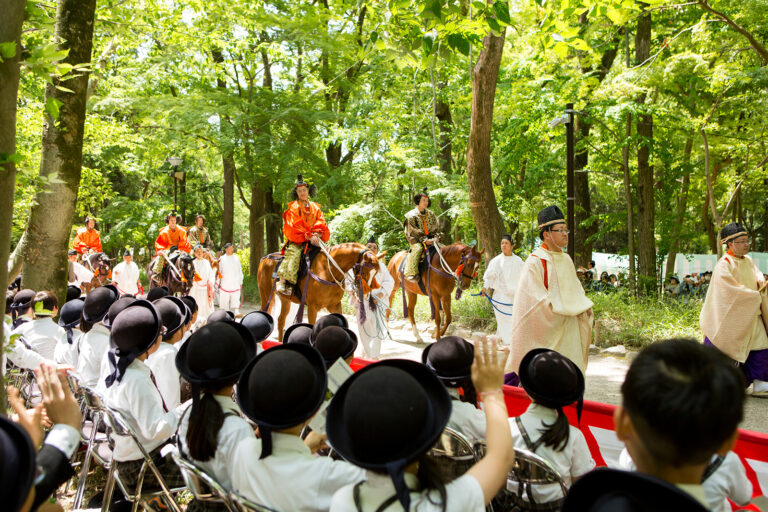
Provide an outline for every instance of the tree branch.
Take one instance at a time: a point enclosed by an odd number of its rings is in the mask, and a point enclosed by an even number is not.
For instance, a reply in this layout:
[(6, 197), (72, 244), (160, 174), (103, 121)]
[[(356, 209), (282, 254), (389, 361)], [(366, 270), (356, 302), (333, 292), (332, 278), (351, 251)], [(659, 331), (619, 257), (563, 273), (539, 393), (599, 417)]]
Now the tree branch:
[(706, 0), (698, 0), (698, 3), (701, 8), (715, 15), (748, 40), (751, 46), (762, 60), (764, 65), (768, 64), (768, 50), (761, 43), (757, 41), (751, 33), (742, 27), (725, 14), (716, 10), (709, 5)]
[(235, 181), (241, 200), (244, 204), (250, 211), (251, 205), (247, 200), (243, 192), (239, 178), (237, 170), (237, 166), (235, 166), (233, 170)]

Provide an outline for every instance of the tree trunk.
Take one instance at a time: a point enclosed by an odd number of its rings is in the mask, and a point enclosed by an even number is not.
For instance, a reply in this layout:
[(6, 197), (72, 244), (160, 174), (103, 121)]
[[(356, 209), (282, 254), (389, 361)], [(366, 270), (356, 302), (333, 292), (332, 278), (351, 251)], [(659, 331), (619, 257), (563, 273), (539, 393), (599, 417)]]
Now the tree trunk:
[(251, 206), (249, 214), (249, 233), (250, 241), (249, 272), (251, 277), (256, 278), (260, 260), (264, 254), (264, 224), (263, 220), (265, 200), (265, 196), (264, 192), (255, 181), (251, 188)]
[[(221, 247), (227, 243), (234, 243), (234, 180), (235, 164), (233, 152), (226, 145), (222, 155), (223, 183), (223, 201), (222, 222), (220, 240)], [(211, 53), (214, 62), (218, 64), (222, 64), (224, 60), (222, 51), (218, 49), (214, 49)], [(220, 75), (217, 79), (217, 88), (222, 91), (226, 91), (226, 82)], [(222, 117), (228, 126), (231, 120), (226, 115)]]
[[(587, 221), (592, 215), (588, 173), (586, 171), (588, 160), (588, 149), (584, 143), (576, 152), (574, 158), (574, 170), (575, 222), (574, 244), (575, 256), (574, 262), (577, 267), (587, 267), (592, 255), (593, 243), (588, 240), (596, 233), (597, 225), (596, 221), (586, 226)], [(575, 129), (579, 141), (587, 141), (592, 125), (577, 116)]]
[[(763, 223), (762, 228), (763, 232), (762, 251), (764, 252), (768, 251), (768, 202), (764, 202), (763, 219)], [(764, 186), (764, 190), (768, 190), (768, 179), (764, 179), (763, 182)]]
[(267, 216), (265, 220), (266, 226), (266, 247), (267, 253), (271, 253), (279, 251), (282, 239), (282, 208), (280, 203), (274, 201), (274, 189), (271, 187), (266, 191), (265, 212)]
[[(656, 252), (654, 232), (654, 170), (650, 163), (650, 157), (653, 140), (653, 120), (650, 114), (641, 113), (638, 117), (636, 130), (639, 139), (637, 152), (638, 170), (638, 254), (639, 272), (638, 281), (639, 289), (649, 293), (653, 292), (656, 287)], [(636, 65), (640, 65), (650, 57), (651, 25), (651, 12), (644, 12), (638, 19), (637, 30), (635, 40), (635, 57)], [(646, 101), (644, 92), (637, 100), (637, 104), (642, 104)]]
[[(452, 123), (452, 119), (449, 104), (441, 100), (437, 100), (435, 110), (435, 115), (438, 121), (438, 125), (440, 133), (440, 146), (438, 154), (438, 159), (440, 170), (446, 177), (452, 175), (452, 143), (451, 139)], [(441, 232), (443, 233), (443, 244), (449, 244), (453, 242), (451, 234), (452, 230), (452, 224), (451, 217), (447, 214), (442, 216), (438, 219)], [(440, 207), (444, 212), (451, 207), (450, 202), (443, 198), (440, 202)], [(441, 92), (445, 85), (441, 82), (440, 86)]]
[(506, 31), (502, 30), (501, 35), (497, 37), (489, 33), (483, 40), (484, 47), (472, 72), (473, 81), (472, 86), (473, 91), (470, 128), (467, 157), (467, 171), (470, 205), (477, 232), (480, 245), (484, 250), (488, 261), (500, 252), (499, 241), (504, 232), (504, 224), (498, 209), (493, 187), (490, 163), (490, 139), (493, 117), (493, 110), (496, 86)]
[[(59, 104), (59, 114), (57, 120), (47, 114), (44, 120), (41, 163), (39, 173), (40, 180), (30, 214), (26, 232), (27, 243), (23, 254), (25, 286), (37, 290), (53, 290), (62, 300), (65, 295), (66, 283), (67, 261), (65, 257), (69, 242), (81, 174), (83, 139), (89, 73), (84, 70), (78, 70), (63, 81), (55, 77), (53, 83), (46, 86), (46, 104)], [(55, 38), (59, 49), (69, 50), (64, 62), (74, 66), (91, 61), (95, 6), (96, 0), (58, 0)]]
[(682, 178), (682, 182), (679, 194), (677, 198), (675, 214), (675, 228), (672, 234), (673, 238), (669, 249), (666, 266), (665, 279), (673, 274), (680, 238), (680, 231), (685, 219), (685, 212), (687, 208), (687, 199), (690, 180), (690, 171), (689, 166), (693, 143), (692, 137), (687, 137), (685, 145), (683, 159), (684, 172)]

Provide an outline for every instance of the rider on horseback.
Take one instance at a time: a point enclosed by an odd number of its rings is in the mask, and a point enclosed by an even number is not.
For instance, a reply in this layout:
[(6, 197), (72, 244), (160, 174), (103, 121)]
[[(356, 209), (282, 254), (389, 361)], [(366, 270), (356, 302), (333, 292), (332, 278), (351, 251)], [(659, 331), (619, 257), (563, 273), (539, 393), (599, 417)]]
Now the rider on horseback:
[(320, 205), (309, 200), (310, 195), (313, 195), (314, 187), (310, 187), (303, 179), (302, 175), (298, 174), (296, 183), (291, 192), (292, 199), (283, 215), (284, 222), (283, 232), (287, 240), (284, 246), (284, 258), (278, 270), (280, 280), (277, 284), (277, 290), (280, 294), (291, 296), (292, 288), (296, 283), (301, 257), (308, 242), (316, 246), (320, 246), (320, 240), (327, 242), (330, 237), (330, 231), (322, 213)]
[(410, 246), (410, 250), (407, 256), (404, 272), (407, 280), (414, 282), (419, 281), (419, 272), (418, 267), (425, 245), (429, 246), (433, 244), (433, 239), (439, 239), (441, 234), (437, 218), (429, 208), (431, 201), (427, 194), (426, 186), (422, 192), (415, 195), (413, 199), (416, 207), (407, 213), (404, 224), (405, 236)]
[(190, 228), (187, 234), (189, 243), (193, 246), (199, 244), (205, 249), (209, 251), (212, 245), (210, 235), (207, 229), (204, 225), (206, 219), (201, 213), (195, 216), (195, 225)]
[(158, 257), (155, 262), (152, 278), (156, 286), (162, 285), (162, 272), (166, 262), (166, 258), (171, 259), (177, 254), (176, 249), (190, 254), (191, 246), (187, 239), (186, 230), (177, 224), (181, 219), (173, 209), (170, 214), (165, 219), (167, 226), (161, 229), (155, 243), (156, 253)]
[(97, 252), (102, 252), (102, 244), (101, 244), (99, 231), (95, 230), (95, 219), (91, 217), (86, 217), (85, 222), (85, 226), (78, 229), (73, 241), (72, 248), (77, 251), (80, 255), (85, 255)]

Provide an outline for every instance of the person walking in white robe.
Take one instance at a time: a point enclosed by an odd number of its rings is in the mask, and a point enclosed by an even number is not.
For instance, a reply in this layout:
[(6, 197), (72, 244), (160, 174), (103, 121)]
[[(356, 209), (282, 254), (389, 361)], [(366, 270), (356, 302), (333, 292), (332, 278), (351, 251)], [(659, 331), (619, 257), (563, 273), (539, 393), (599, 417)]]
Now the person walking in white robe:
[(112, 272), (113, 278), (113, 282), (122, 296), (128, 294), (136, 296), (139, 292), (141, 284), (139, 278), (140, 275), (138, 266), (133, 261), (131, 251), (126, 249), (123, 256), (123, 261), (115, 266)]
[(204, 322), (213, 310), (213, 287), (215, 280), (215, 274), (208, 259), (204, 258), (202, 245), (198, 244), (194, 250), (195, 259), (193, 261), (196, 275), (195, 276), (190, 294), (195, 300), (198, 306), (198, 319)]
[(513, 253), (513, 247), (511, 235), (503, 235), (501, 242), (502, 253), (493, 258), (489, 263), (483, 277), (484, 281), (484, 287), (481, 294), (489, 297), (492, 289), (492, 303), (497, 323), (497, 334), (505, 345), (509, 346), (512, 338), (512, 306), (517, 286), (524, 263), (520, 257)]
[(219, 305), (220, 309), (233, 311), (237, 317), (240, 315), (241, 298), (243, 278), (242, 267), (238, 256), (235, 254), (234, 247), (231, 243), (227, 243), (224, 247), (226, 253), (219, 258), (219, 272), (221, 276), (221, 280), (219, 286)]

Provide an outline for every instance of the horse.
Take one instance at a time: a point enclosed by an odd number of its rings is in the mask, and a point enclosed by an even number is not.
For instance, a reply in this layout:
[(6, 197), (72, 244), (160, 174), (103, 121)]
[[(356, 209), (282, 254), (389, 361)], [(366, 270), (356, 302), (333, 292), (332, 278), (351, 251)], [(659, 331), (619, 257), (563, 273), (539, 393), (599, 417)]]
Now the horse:
[[(178, 294), (182, 296), (188, 295), (193, 283), (195, 272), (192, 256), (183, 251), (177, 251), (178, 255), (173, 263), (174, 269), (168, 261), (164, 265), (160, 279), (161, 285), (167, 286), (172, 296)], [(150, 289), (158, 286), (153, 279), (155, 262), (159, 256), (155, 256), (150, 262), (146, 269), (147, 276), (149, 280)]]
[[(404, 282), (404, 294), (408, 296), (407, 309), (404, 314), (410, 321), (413, 332), (418, 342), (424, 342), (415, 325), (414, 312), (415, 306), (418, 295), (428, 295), (431, 301), (430, 305), (435, 323), (434, 340), (440, 339), (443, 335), (452, 321), (451, 310), (451, 293), (458, 282), (459, 288), (456, 293), (456, 300), (460, 298), (461, 292), (468, 289), (472, 281), (476, 277), (483, 251), (478, 252), (474, 246), (470, 246), (460, 243), (441, 247), (440, 251), (447, 265), (451, 269), (451, 273), (444, 271), (437, 253), (432, 256), (427, 272), (422, 272), (421, 279), (427, 290), (426, 294), (421, 289), (418, 283), (405, 280), (401, 272), (402, 263), (407, 255), (407, 251), (400, 251), (392, 257), (388, 265), (388, 270), (396, 283), (389, 299), (389, 304), (391, 308), (395, 293)], [(441, 310), (445, 312), (445, 324), (442, 323), (443, 317)], [(405, 311), (405, 297), (403, 299)]]
[(111, 278), (110, 258), (105, 254), (101, 252), (96, 252), (81, 256), (83, 265), (93, 273), (91, 281), (82, 283), (82, 287), (86, 294), (98, 287), (108, 284)]
[[(341, 301), (345, 290), (343, 282), (348, 271), (352, 270), (357, 289), (362, 286), (362, 280), (371, 288), (379, 287), (375, 280), (375, 274), (378, 268), (377, 256), (360, 243), (345, 243), (329, 247), (328, 251), (332, 258), (343, 272), (334, 267), (325, 254), (317, 254), (312, 261), (309, 270), (297, 283), (307, 307), (309, 324), (314, 324), (318, 312), (325, 307), (330, 313), (342, 313)], [(257, 276), (262, 310), (271, 315), (272, 299), (275, 294), (273, 275), (280, 257), (278, 252), (263, 257), (259, 264)], [(291, 302), (301, 304), (303, 298), (294, 294), (290, 297), (277, 293), (281, 306), (280, 315), (278, 319), (278, 339), (281, 343), (284, 329)], [(296, 321), (300, 322), (303, 315), (302, 305)]]

